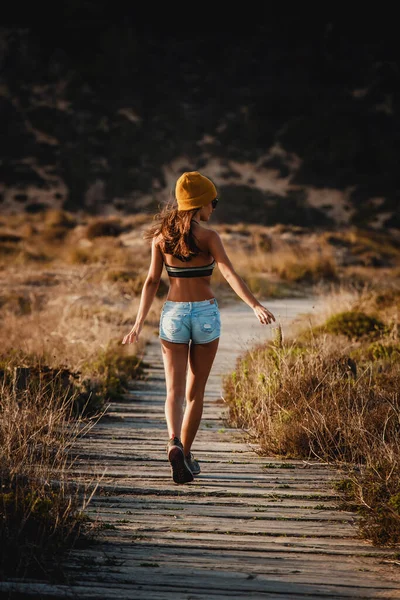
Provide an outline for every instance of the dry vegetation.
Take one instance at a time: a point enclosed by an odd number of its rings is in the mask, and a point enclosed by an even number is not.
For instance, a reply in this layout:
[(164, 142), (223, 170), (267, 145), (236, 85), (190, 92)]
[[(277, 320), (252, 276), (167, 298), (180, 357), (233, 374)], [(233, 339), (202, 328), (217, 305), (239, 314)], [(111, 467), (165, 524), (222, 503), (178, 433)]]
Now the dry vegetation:
[(246, 429), (259, 445), (261, 453), (325, 461), (342, 469), (344, 478), (336, 483), (345, 507), (360, 512), (360, 534), (376, 544), (400, 545), (400, 284), (382, 292), (372, 285), (362, 290), (351, 289), (337, 290), (326, 298), (326, 313), (319, 315), (319, 322), (303, 324), (295, 335), (287, 339), (279, 324), (273, 341), (252, 350), (238, 360), (235, 370), (224, 381), (225, 399), (229, 407), (229, 419), (232, 424)]
[[(138, 349), (123, 347), (120, 342), (134, 316), (138, 301), (136, 288), (132, 289), (132, 280), (127, 274), (134, 272), (140, 275), (146, 256), (141, 259), (138, 251), (129, 254), (113, 236), (114, 230), (102, 228), (98, 246), (90, 248), (96, 228), (91, 223), (78, 225), (69, 214), (50, 213), (25, 219), (10, 217), (0, 230), (1, 260), (0, 308), (2, 324), (0, 339), (0, 414), (0, 538), (2, 551), (0, 555), (0, 576), (31, 574), (61, 577), (61, 557), (70, 547), (86, 538), (94, 526), (83, 517), (83, 511), (97, 483), (78, 482), (72, 473), (74, 445), (78, 437), (85, 435), (106, 410), (109, 402), (125, 392), (131, 379), (141, 376), (145, 341), (156, 325), (157, 302)], [(81, 250), (90, 258), (82, 261)]]
[(74, 544), (89, 540), (93, 525), (86, 517), (84, 511), (96, 489), (97, 481), (82, 481), (69, 475), (74, 460), (69, 452), (74, 446), (78, 438), (89, 431), (101, 414), (88, 419), (76, 414), (74, 398), (69, 389), (63, 388), (53, 378), (46, 382), (31, 381), (28, 388), (18, 390), (5, 379), (1, 385), (0, 454), (0, 515), (1, 519), (0, 532), (0, 578), (34, 576), (59, 580), (63, 578), (62, 558)]
[[(78, 540), (90, 526), (81, 516), (91, 490), (83, 490), (69, 473), (69, 452), (78, 436), (83, 436), (107, 409), (107, 404), (125, 392), (131, 379), (141, 376), (145, 343), (158, 327), (158, 316), (168, 288), (164, 277), (137, 347), (120, 344), (134, 320), (150, 256), (150, 246), (142, 241), (144, 229), (152, 220), (147, 214), (124, 217), (98, 217), (51, 211), (37, 214), (21, 214), (0, 218), (0, 309), (2, 325), (0, 337), (1, 412), (0, 441), (0, 533), (1, 547), (18, 549), (18, 560), (10, 563), (5, 552), (1, 553), (0, 575), (25, 573), (34, 561), (48, 571), (49, 549), (53, 558)], [(244, 357), (227, 385), (227, 394), (232, 406), (232, 419), (255, 432), (265, 450), (305, 455), (311, 454), (330, 460), (363, 465), (362, 475), (350, 479), (354, 501), (369, 507), (376, 502), (364, 494), (365, 473), (372, 473), (376, 494), (395, 516), (398, 509), (398, 448), (395, 433), (398, 429), (398, 332), (395, 326), (394, 304), (387, 295), (375, 308), (385, 329), (374, 328), (374, 339), (354, 340), (327, 329), (316, 329), (303, 340), (255, 350), (250, 372)], [(333, 285), (345, 291), (351, 281), (355, 291), (341, 292), (339, 305), (350, 312), (367, 300), (359, 292), (371, 278), (384, 289), (388, 280), (396, 282), (400, 273), (400, 242), (394, 237), (356, 231), (336, 232), (310, 232), (298, 227), (229, 226), (216, 224), (234, 265), (258, 297), (304, 295), (311, 289)], [(236, 299), (216, 269), (214, 290), (221, 304)], [(349, 358), (357, 364), (357, 376), (352, 374), (343, 362)], [(352, 416), (342, 431), (344, 411)], [(302, 410), (308, 421), (296, 420)], [(365, 531), (372, 523), (366, 519)]]

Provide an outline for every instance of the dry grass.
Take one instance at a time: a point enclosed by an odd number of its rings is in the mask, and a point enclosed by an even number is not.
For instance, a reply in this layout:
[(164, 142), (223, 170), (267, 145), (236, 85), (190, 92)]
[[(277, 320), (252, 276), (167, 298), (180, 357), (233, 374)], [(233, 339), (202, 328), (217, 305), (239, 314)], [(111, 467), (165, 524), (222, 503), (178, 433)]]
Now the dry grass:
[(1, 578), (12, 577), (37, 576), (41, 578), (62, 577), (62, 558), (65, 552), (79, 541), (88, 538), (92, 525), (84, 515), (84, 510), (96, 488), (96, 480), (81, 482), (69, 472), (75, 463), (70, 453), (80, 438), (88, 433), (102, 413), (84, 418), (75, 414), (75, 397), (66, 389), (62, 391), (56, 381), (50, 381), (45, 384), (39, 382), (28, 389), (21, 390), (5, 375), (1, 383), (0, 424), (0, 544), (0, 574)]
[[(284, 341), (280, 328), (274, 341), (250, 351), (238, 360), (236, 368), (224, 382), (231, 424), (245, 428), (258, 442), (262, 453), (273, 453), (290, 457), (315, 458), (341, 466), (344, 474), (344, 498), (347, 504), (360, 512), (362, 518), (360, 522), (361, 533), (375, 543), (400, 544), (400, 362), (399, 289), (390, 288), (386, 293), (369, 289), (359, 293), (349, 290), (334, 298), (327, 298), (329, 319), (321, 315), (319, 324), (302, 325), (296, 337)], [(384, 327), (376, 326), (382, 321)]]
[[(82, 233), (88, 225), (56, 212), (38, 218), (31, 215), (29, 223), (16, 216), (7, 226), (13, 228), (16, 236), (4, 236), (0, 243), (13, 249), (2, 253), (0, 305), (2, 324), (0, 335), (0, 373), (2, 380), (0, 407), (0, 532), (0, 576), (33, 576), (62, 578), (62, 559), (68, 548), (86, 538), (93, 525), (84, 516), (84, 510), (100, 478), (80, 481), (72, 469), (79, 439), (85, 435), (106, 410), (109, 402), (125, 393), (131, 379), (141, 376), (145, 344), (157, 325), (161, 299), (156, 299), (140, 342), (135, 348), (121, 345), (123, 336), (134, 321), (139, 302), (140, 286), (128, 287), (126, 280), (110, 276), (110, 271), (132, 269), (142, 279), (143, 268), (147, 268), (147, 250), (131, 253), (112, 236), (101, 236), (88, 240)], [(74, 249), (91, 245), (87, 264), (71, 260)], [(23, 384), (13, 376), (18, 373), (26, 376)], [(48, 257), (40, 263), (37, 256)]]
[(234, 262), (236, 268), (243, 277), (262, 274), (272, 277), (273, 281), (296, 283), (300, 282), (308, 284), (323, 280), (336, 280), (338, 275), (334, 258), (328, 243), (316, 244), (312, 251), (309, 244), (304, 242), (301, 236), (294, 234), (281, 236), (275, 228), (269, 230), (265, 227), (254, 226), (222, 228), (220, 233)]

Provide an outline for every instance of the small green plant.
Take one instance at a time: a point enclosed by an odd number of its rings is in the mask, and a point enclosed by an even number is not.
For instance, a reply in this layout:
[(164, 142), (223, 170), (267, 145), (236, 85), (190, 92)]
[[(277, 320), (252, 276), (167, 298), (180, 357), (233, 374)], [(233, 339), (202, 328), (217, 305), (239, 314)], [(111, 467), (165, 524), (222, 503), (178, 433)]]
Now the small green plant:
[(381, 360), (385, 361), (398, 360), (400, 359), (400, 344), (384, 343), (377, 341), (370, 344), (367, 350), (367, 356), (372, 360), (376, 361)]

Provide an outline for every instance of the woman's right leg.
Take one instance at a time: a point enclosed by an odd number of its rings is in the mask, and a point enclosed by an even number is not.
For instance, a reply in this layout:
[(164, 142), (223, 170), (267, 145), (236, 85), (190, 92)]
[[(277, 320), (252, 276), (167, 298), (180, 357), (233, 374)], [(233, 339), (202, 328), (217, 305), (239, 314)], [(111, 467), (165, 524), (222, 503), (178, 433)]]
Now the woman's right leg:
[(182, 442), (184, 447), (185, 455), (189, 454), (200, 424), (203, 411), (203, 403), (206, 384), (216, 355), (219, 343), (219, 338), (205, 344), (191, 344), (189, 360), (189, 366), (187, 378), (187, 390), (186, 405), (182, 427)]
[(186, 375), (188, 363), (189, 344), (175, 343), (161, 339), (162, 353), (165, 374), (166, 388), (167, 393), (165, 405), (165, 414), (169, 438), (176, 437), (181, 438), (181, 431), (183, 415), (183, 407), (185, 399), (186, 383)]

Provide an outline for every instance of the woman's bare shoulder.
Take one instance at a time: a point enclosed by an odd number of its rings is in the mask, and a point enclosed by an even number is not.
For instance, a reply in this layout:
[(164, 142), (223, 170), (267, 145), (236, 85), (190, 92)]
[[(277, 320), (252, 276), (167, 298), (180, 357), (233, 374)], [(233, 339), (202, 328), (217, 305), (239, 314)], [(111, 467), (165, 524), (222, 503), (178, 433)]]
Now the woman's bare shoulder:
[(161, 234), (158, 234), (153, 237), (151, 241), (153, 249), (160, 254), (161, 257), (164, 257), (164, 251), (163, 238)]
[(161, 233), (160, 234), (156, 234), (152, 239), (152, 243), (159, 248), (160, 248), (161, 244), (162, 246), (163, 241), (163, 237)]
[(216, 230), (211, 228), (207, 228), (206, 230), (205, 228), (206, 233), (204, 238), (210, 248), (210, 245), (215, 245), (215, 243), (221, 242), (221, 239), (219, 234)]
[(203, 239), (208, 240), (214, 238), (218, 235), (217, 231), (208, 226), (206, 227), (199, 225), (201, 226), (198, 226), (196, 231), (195, 233), (197, 237), (201, 236)]
[(206, 253), (214, 257), (215, 249), (218, 245), (220, 239), (219, 235), (217, 231), (209, 227), (199, 227), (195, 234), (198, 242), (199, 247)]

